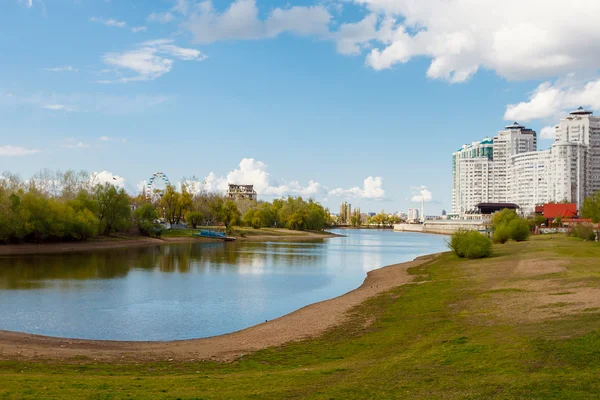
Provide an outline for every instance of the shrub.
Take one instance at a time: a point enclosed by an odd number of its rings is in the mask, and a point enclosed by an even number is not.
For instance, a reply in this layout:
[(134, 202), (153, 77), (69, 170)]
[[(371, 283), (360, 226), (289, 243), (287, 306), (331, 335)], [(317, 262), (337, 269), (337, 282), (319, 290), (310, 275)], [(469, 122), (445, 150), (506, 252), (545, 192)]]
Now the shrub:
[(509, 228), (511, 238), (517, 242), (529, 240), (528, 239), (531, 233), (528, 222), (526, 220), (519, 218), (520, 219), (515, 219), (511, 221), (508, 225), (508, 230)]
[(491, 256), (492, 240), (476, 231), (469, 231), (461, 229), (454, 233), (448, 243), (448, 247), (460, 258), (476, 259)]
[(505, 225), (500, 225), (502, 226), (497, 227), (492, 236), (492, 239), (494, 243), (498, 243), (503, 244), (507, 242), (511, 237), (511, 231), (509, 227)]
[(578, 224), (573, 227), (573, 228), (571, 232), (571, 236), (579, 238), (584, 240), (591, 241), (595, 241), (596, 237), (596, 234), (592, 226), (588, 225)]

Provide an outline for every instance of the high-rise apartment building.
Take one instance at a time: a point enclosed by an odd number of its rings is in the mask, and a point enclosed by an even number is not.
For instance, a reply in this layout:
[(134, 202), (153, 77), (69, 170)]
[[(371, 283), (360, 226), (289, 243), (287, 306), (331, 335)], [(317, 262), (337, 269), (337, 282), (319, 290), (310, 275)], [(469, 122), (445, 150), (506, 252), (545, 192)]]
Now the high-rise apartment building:
[[(555, 128), (556, 134), (556, 141), (549, 150), (537, 151), (537, 137), (535, 132), (516, 123), (508, 126), (492, 139), (487, 138), (482, 141), (467, 145), (453, 154), (453, 212), (462, 215), (474, 210), (479, 203), (485, 202), (516, 203), (526, 213), (533, 212), (536, 205), (552, 201), (562, 201), (575, 202), (580, 209), (585, 197), (600, 189), (600, 117), (594, 117), (591, 112), (580, 107), (561, 120)], [(490, 157), (489, 150), (490, 145), (493, 150)]]

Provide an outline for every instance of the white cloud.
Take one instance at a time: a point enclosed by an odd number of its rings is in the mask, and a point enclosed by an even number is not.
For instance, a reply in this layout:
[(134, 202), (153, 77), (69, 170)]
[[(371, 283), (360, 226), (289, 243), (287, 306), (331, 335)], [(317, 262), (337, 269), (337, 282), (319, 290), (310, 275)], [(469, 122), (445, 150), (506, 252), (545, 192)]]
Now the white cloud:
[(29, 8), (31, 8), (33, 5), (33, 0), (18, 0), (18, 3), (22, 4)]
[(131, 96), (119, 95), (111, 95), (103, 93), (59, 95), (40, 92), (29, 95), (21, 95), (0, 91), (0, 106), (30, 106), (44, 108), (50, 106), (49, 110), (64, 111), (91, 112), (114, 115), (124, 115), (145, 112), (147, 109), (155, 107), (169, 100), (169, 98), (165, 96), (129, 95)]
[(327, 35), (331, 14), (321, 5), (311, 7), (295, 6), (288, 8), (274, 8), (265, 20), (260, 20), (256, 0), (236, 0), (222, 13), (217, 12), (213, 6), (212, 1), (208, 0), (200, 3), (191, 14), (188, 20), (183, 24), (192, 34), (197, 43), (210, 43), (222, 40), (245, 40), (269, 38), (273, 38), (284, 32), (289, 32), (301, 35), (315, 34), (320, 35)]
[(99, 184), (109, 183), (117, 187), (122, 188), (125, 186), (125, 179), (122, 177), (114, 174), (106, 170), (99, 172), (95, 172), (91, 174), (90, 178), (90, 182), (92, 185)]
[(123, 21), (119, 21), (111, 18), (112, 19), (106, 19), (95, 17), (91, 17), (89, 21), (94, 22), (101, 23), (107, 26), (122, 28), (125, 28), (127, 24)]
[(0, 156), (4, 156), (8, 157), (15, 156), (22, 156), (36, 154), (42, 151), (38, 149), (30, 149), (22, 147), (9, 145), (0, 146)]
[(147, 30), (147, 27), (145, 26), (138, 26), (136, 27), (132, 27), (131, 30), (133, 33), (137, 33), (142, 32)]
[(326, 193), (326, 189), (320, 183), (310, 180), (306, 186), (297, 181), (285, 182), (281, 184), (274, 182), (267, 170), (267, 165), (260, 161), (250, 158), (245, 158), (241, 160), (238, 168), (229, 172), (226, 177), (218, 177), (213, 171), (204, 179), (204, 189), (208, 192), (225, 192), (228, 188), (228, 183), (241, 184), (252, 184), (258, 195), (280, 197), (290, 195), (308, 197), (312, 197)]
[(362, 188), (358, 187), (353, 187), (348, 189), (338, 188), (328, 191), (328, 195), (331, 196), (355, 198), (371, 199), (380, 200), (385, 199), (385, 192), (383, 188), (383, 179), (380, 177), (374, 177), (370, 176), (364, 180)]
[(66, 143), (62, 144), (61, 147), (73, 149), (78, 149), (89, 148), (90, 146), (80, 141), (75, 141), (75, 139), (71, 138), (70, 138), (66, 140)]
[(596, 110), (600, 110), (600, 79), (582, 83), (574, 83), (570, 81), (564, 82), (558, 82), (554, 84), (547, 82), (540, 84), (531, 95), (528, 101), (515, 104), (511, 104), (507, 106), (504, 116), (505, 119), (510, 120), (526, 121), (546, 118), (557, 119), (567, 111), (570, 111), (580, 106), (589, 107)]
[(150, 22), (158, 22), (164, 24), (173, 21), (175, 17), (172, 13), (168, 12), (164, 12), (162, 13), (152, 13), (148, 16), (147, 20)]
[(542, 139), (555, 139), (556, 135), (555, 128), (554, 126), (547, 126), (541, 129), (540, 136)]
[[(500, 2), (465, 0), (351, 0), (356, 4), (365, 8), (369, 14), (360, 26), (346, 26), (337, 37), (339, 50), (344, 53), (357, 53), (366, 44), (373, 46), (366, 59), (366, 64), (378, 70), (407, 62), (416, 57), (426, 57), (432, 59), (427, 73), (428, 77), (456, 82), (464, 82), (480, 69), (491, 69), (503, 77), (516, 80), (564, 75), (569, 72), (595, 70), (600, 63), (600, 27), (596, 17), (600, 12), (600, 1), (574, 0), (568, 3), (569, 14), (578, 16), (573, 18), (565, 17), (565, 4), (563, 0), (504, 0)], [(393, 21), (389, 30), (383, 20)], [(375, 15), (379, 21), (379, 27), (372, 22)]]
[(422, 202), (423, 200), (426, 202), (430, 202), (433, 200), (432, 193), (424, 186), (423, 186), (416, 188), (412, 188), (413, 192), (413, 197), (411, 198), (411, 202)]
[(66, 110), (66, 106), (61, 104), (47, 104), (49, 105), (44, 105), (43, 108), (51, 110), (59, 111)]
[(78, 72), (78, 69), (68, 65), (69, 66), (50, 68), (45, 68), (46, 71), (55, 72)]
[[(144, 81), (153, 80), (171, 71), (174, 63), (173, 58), (188, 61), (201, 61), (206, 59), (206, 55), (195, 49), (178, 47), (172, 44), (173, 40), (155, 40), (141, 43), (137, 49), (120, 53), (107, 53), (102, 58), (104, 63), (111, 66), (131, 71), (136, 75), (118, 78), (118, 82), (125, 83), (133, 81)], [(107, 84), (112, 81), (106, 81)]]
[(128, 139), (124, 138), (117, 138), (105, 136), (101, 136), (99, 139), (100, 141), (111, 142), (117, 142), (126, 143)]

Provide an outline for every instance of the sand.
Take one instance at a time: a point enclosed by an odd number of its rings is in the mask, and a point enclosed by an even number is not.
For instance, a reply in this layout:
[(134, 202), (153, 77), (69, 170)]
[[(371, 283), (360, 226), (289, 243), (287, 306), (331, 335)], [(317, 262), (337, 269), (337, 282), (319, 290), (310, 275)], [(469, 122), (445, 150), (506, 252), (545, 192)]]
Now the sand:
[(391, 289), (411, 282), (412, 277), (407, 270), (412, 267), (426, 263), (439, 255), (431, 255), (417, 258), (413, 261), (389, 266), (369, 272), (363, 284), (358, 288), (339, 297), (310, 305), (282, 317), (233, 333), (209, 338), (163, 342), (136, 342), (65, 339), (13, 332), (0, 331), (0, 359), (44, 359), (70, 361), (84, 356), (89, 360), (129, 362), (171, 360), (183, 361), (202, 360), (231, 361), (249, 353), (262, 349), (318, 336), (345, 321), (351, 309), (369, 298)]

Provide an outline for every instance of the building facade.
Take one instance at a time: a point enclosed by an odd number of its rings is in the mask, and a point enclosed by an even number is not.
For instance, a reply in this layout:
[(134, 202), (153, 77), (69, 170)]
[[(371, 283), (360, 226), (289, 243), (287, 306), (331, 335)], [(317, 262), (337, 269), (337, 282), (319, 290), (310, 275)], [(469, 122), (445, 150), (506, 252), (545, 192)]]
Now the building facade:
[(248, 200), (257, 201), (257, 192), (253, 189), (253, 185), (247, 185), (229, 184), (228, 187), (227, 198), (234, 200)]
[(466, 145), (453, 154), (453, 213), (463, 216), (475, 209), (477, 204), (486, 202), (509, 203), (516, 203), (525, 214), (532, 213), (538, 204), (566, 201), (576, 203), (579, 209), (585, 198), (596, 191), (600, 190), (600, 117), (594, 117), (591, 112), (580, 107), (561, 120), (555, 128), (556, 138), (555, 142), (549, 150), (537, 151), (537, 136), (535, 132), (516, 123), (508, 126), (492, 139), (487, 138), (481, 141)]
[(419, 220), (419, 210), (415, 208), (412, 208), (408, 209), (408, 221), (411, 222), (418, 222)]

